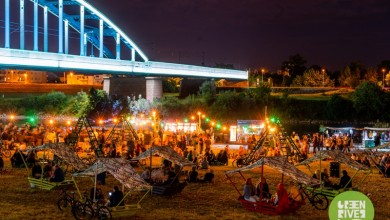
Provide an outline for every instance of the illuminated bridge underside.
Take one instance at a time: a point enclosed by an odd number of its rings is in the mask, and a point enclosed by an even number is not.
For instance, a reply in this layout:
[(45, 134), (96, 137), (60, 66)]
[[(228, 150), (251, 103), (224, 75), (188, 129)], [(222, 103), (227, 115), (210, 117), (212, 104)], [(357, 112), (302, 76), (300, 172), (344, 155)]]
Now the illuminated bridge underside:
[(245, 71), (222, 69), (188, 65), (148, 61), (142, 62), (110, 59), (63, 54), (32, 51), (0, 48), (0, 66), (3, 68), (11, 68), (16, 66), (25, 68), (55, 71), (63, 71), (74, 70), (82, 72), (101, 73), (126, 75), (124, 74), (147, 76), (156, 76), (183, 77), (219, 78), (239, 80), (247, 80), (247, 72)]

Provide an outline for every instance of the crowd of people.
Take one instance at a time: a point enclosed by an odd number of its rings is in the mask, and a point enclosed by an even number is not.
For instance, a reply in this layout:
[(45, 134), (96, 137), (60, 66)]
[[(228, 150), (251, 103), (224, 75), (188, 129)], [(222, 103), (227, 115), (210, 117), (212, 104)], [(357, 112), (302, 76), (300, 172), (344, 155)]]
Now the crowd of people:
[[(209, 167), (215, 165), (228, 165), (229, 159), (236, 157), (245, 157), (257, 144), (261, 135), (251, 135), (247, 137), (246, 149), (241, 145), (238, 150), (233, 151), (229, 149), (229, 145), (215, 153), (216, 149), (211, 147), (215, 137), (208, 133), (183, 132), (155, 131), (141, 130), (137, 132), (137, 139), (123, 131), (117, 140), (107, 140), (110, 133), (110, 129), (95, 128), (95, 135), (105, 154), (111, 157), (119, 157), (134, 158), (154, 145), (171, 147), (178, 153), (195, 164), (185, 177), (187, 183), (214, 183), (214, 171)], [(33, 146), (38, 146), (43, 143), (68, 142), (72, 129), (64, 127), (58, 128), (51, 126), (38, 126), (33, 128), (28, 123), (19, 127), (10, 123), (5, 125), (0, 124), (0, 132), (3, 145), (11, 149)], [(306, 158), (311, 154), (315, 154), (322, 149), (339, 150), (349, 155), (351, 159), (367, 166), (371, 166), (369, 157), (353, 152), (353, 145), (351, 136), (347, 133), (329, 135), (317, 133), (300, 136), (294, 131), (290, 137), (301, 154)], [(15, 152), (11, 159), (12, 166), (18, 167), (22, 165), (23, 159), (31, 169), (31, 175), (35, 178), (44, 178), (52, 182), (60, 182), (64, 180), (64, 172), (61, 167), (53, 163), (48, 163), (43, 166), (38, 161), (33, 150), (27, 155)], [(266, 178), (261, 178), (256, 188), (249, 177), (244, 186), (243, 196), (245, 200), (255, 202), (261, 199), (271, 201), (275, 204), (283, 204), (286, 200), (286, 195), (294, 195), (290, 192), (285, 195), (285, 190), (283, 185), (278, 186), (278, 191), (275, 196), (270, 193)], [(140, 175), (148, 182), (157, 181), (159, 175), (162, 176), (160, 184), (169, 184), (178, 182), (178, 172), (172, 165), (163, 163), (163, 173), (157, 173), (153, 170), (151, 174), (148, 168)], [(352, 181), (346, 170), (342, 170), (343, 174), (338, 183), (331, 183), (327, 169), (316, 171), (312, 178), (321, 179), (325, 187), (342, 188), (352, 188)], [(270, 140), (267, 148), (263, 148), (261, 154), (268, 156), (277, 156), (282, 154), (282, 149), (286, 143), (275, 134)], [(385, 154), (379, 161), (373, 161), (386, 177), (390, 177), (390, 159), (389, 154)], [(109, 199), (111, 206), (123, 205), (123, 194), (116, 185)], [(89, 148), (88, 144), (89, 140), (85, 130), (79, 134), (81, 142), (75, 147), (78, 152), (88, 152)], [(100, 189), (94, 189), (95, 193), (94, 198), (104, 198), (103, 194)], [(203, 177), (199, 177), (199, 170), (204, 170)], [(292, 153), (296, 150), (291, 148)]]

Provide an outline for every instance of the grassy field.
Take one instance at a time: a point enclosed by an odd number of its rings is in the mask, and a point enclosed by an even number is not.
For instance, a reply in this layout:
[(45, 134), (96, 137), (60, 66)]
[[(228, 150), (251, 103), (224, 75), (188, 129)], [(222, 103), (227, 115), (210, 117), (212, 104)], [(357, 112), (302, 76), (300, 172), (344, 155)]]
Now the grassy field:
[[(289, 94), (288, 97), (301, 100), (328, 100), (330, 99), (332, 95), (337, 94), (345, 98), (350, 98), (350, 97), (354, 90), (350, 89), (342, 88), (342, 89), (324, 92), (313, 93), (303, 94)], [(280, 97), (283, 96), (283, 93), (272, 93), (272, 96)]]
[[(130, 219), (328, 219), (328, 211), (319, 211), (315, 209), (309, 204), (304, 205), (295, 213), (284, 216), (270, 216), (244, 210), (241, 205), (237, 200), (238, 194), (224, 175), (224, 171), (234, 169), (231, 165), (225, 166), (213, 167), (216, 175), (216, 180), (214, 184), (190, 183), (180, 194), (170, 197), (153, 196), (148, 195), (145, 200), (141, 202), (142, 209), (134, 216)], [(30, 188), (26, 178), (28, 172), (24, 169), (13, 169), (9, 168), (9, 162), (6, 162), (8, 172), (0, 174), (0, 188), (1, 192), (0, 207), (0, 213), (1, 219), (72, 219), (70, 211), (62, 212), (58, 210), (56, 203), (61, 191), (47, 191)], [(390, 211), (388, 207), (390, 203), (390, 195), (388, 192), (388, 187), (390, 183), (390, 179), (384, 179), (376, 170), (360, 188), (363, 193), (372, 193), (371, 199), (374, 204), (375, 210), (375, 219), (390, 219)], [(276, 192), (276, 185), (281, 179), (281, 175), (276, 171), (267, 167), (263, 171), (272, 192)], [(107, 183), (103, 188), (104, 195), (108, 195), (108, 193), (114, 185), (118, 185), (118, 183), (110, 174), (107, 179)], [(92, 182), (90, 179), (80, 178), (77, 180), (82, 191), (89, 190), (92, 186)], [(133, 203), (140, 198), (140, 194), (134, 193), (130, 198), (126, 200), (127, 205)], [(247, 177), (251, 176), (255, 178), (257, 184), (260, 174), (258, 169), (247, 173)], [(241, 191), (243, 184), (242, 179), (237, 175), (232, 179), (237, 183)], [(363, 176), (358, 175), (354, 181), (356, 184)], [(329, 162), (323, 162), (323, 167), (329, 168)], [(319, 164), (311, 164), (312, 169), (316, 169)], [(290, 183), (289, 178), (285, 176), (285, 184)], [(203, 177), (204, 171), (199, 171), (199, 175)], [(309, 173), (305, 167), (301, 167), (303, 171)], [(350, 174), (354, 174), (352, 170), (347, 169)], [(333, 182), (337, 182), (337, 179), (332, 179)]]

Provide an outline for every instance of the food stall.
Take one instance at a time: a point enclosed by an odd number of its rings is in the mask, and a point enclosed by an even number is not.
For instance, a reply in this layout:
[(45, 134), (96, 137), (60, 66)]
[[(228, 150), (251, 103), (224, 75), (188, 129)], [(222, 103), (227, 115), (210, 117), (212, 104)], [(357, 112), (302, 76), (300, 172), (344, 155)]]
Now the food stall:
[(380, 128), (368, 127), (364, 127), (363, 132), (363, 147), (366, 148), (372, 148), (377, 146), (382, 145), (388, 142), (389, 142), (390, 138), (389, 137), (390, 132), (390, 128)]

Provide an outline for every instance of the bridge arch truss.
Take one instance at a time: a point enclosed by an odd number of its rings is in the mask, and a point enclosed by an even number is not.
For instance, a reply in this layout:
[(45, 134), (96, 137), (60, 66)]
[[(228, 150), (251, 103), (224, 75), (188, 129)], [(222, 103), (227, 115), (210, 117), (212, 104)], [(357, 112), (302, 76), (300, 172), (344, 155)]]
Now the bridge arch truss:
[[(87, 45), (88, 43), (99, 51), (98, 58), (107, 58), (121, 60), (121, 45), (125, 45), (125, 48), (131, 51), (131, 61), (136, 61), (147, 62), (148, 58), (129, 36), (128, 36), (106, 16), (87, 2), (83, 0), (5, 0), (4, 39), (4, 48), (25, 50), (26, 16), (26, 7), (33, 7), (33, 51), (39, 51), (38, 42), (38, 30), (43, 29), (43, 52), (48, 52), (49, 37), (48, 18), (50, 13), (58, 18), (58, 54), (69, 54), (69, 28), (71, 28), (79, 34), (79, 45), (80, 47), (78, 56), (87, 56)], [(11, 13), (10, 6), (11, 1), (12, 4), (19, 3), (19, 23), (16, 27), (10, 21), (10, 15)], [(20, 48), (11, 48), (10, 36), (15, 29), (20, 33)], [(115, 42), (115, 49), (107, 47), (103, 42), (109, 38)], [(39, 7), (42, 7), (43, 17), (43, 28), (39, 27)], [(13, 26), (14, 30), (10, 30)]]

